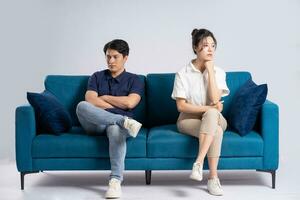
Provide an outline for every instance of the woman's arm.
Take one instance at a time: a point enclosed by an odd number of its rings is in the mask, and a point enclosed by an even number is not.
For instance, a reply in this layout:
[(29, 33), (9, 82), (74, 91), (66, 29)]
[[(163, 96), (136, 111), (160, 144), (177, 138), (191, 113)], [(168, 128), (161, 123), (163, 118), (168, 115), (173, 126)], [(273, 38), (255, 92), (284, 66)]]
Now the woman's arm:
[(221, 97), (222, 91), (217, 87), (215, 74), (214, 69), (214, 65), (213, 61), (207, 61), (205, 64), (206, 70), (207, 68), (208, 76), (208, 92), (209, 98), (214, 105), (215, 105), (220, 101)]
[(186, 113), (195, 114), (200, 114), (205, 112), (209, 109), (212, 108), (214, 108), (218, 109), (217, 106), (199, 106), (191, 104), (186, 102), (186, 99), (180, 98), (176, 98), (177, 111)]

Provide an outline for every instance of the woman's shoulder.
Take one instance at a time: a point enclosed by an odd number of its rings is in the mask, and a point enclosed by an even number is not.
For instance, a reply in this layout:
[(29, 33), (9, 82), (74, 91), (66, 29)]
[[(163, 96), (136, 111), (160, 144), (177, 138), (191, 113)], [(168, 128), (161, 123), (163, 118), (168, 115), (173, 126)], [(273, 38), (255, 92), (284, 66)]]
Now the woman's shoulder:
[(190, 63), (187, 64), (183, 67), (179, 69), (181, 70), (177, 71), (177, 74), (179, 74), (183, 75), (188, 73), (190, 68), (192, 67), (190, 65), (192, 64)]
[(177, 74), (181, 74), (186, 73), (186, 67), (184, 67), (180, 68), (177, 72)]

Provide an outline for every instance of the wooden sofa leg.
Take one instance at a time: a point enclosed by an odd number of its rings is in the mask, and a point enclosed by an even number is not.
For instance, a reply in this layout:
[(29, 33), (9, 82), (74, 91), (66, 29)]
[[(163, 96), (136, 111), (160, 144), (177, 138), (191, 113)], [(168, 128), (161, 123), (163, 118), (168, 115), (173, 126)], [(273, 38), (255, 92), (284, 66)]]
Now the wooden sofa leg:
[(272, 189), (275, 189), (276, 181), (276, 170), (255, 170), (261, 172), (266, 172), (271, 173), (272, 179)]
[(145, 173), (146, 180), (146, 184), (149, 185), (151, 184), (151, 170), (146, 170)]
[(24, 179), (26, 174), (37, 173), (39, 172), (37, 171), (33, 171), (35, 172), (22, 172), (20, 173), (21, 183), (21, 190), (24, 190)]

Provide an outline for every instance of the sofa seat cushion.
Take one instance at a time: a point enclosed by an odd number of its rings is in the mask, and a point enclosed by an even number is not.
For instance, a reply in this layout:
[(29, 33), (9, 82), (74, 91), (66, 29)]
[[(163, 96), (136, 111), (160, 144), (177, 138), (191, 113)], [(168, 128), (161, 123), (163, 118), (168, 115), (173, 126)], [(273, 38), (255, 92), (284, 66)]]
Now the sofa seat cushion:
[[(108, 139), (106, 135), (100, 136), (90, 136), (86, 134), (82, 128), (78, 127), (73, 127), (68, 133), (64, 133), (58, 136), (57, 135), (45, 134), (38, 135), (33, 139), (32, 150), (32, 157), (35, 158), (109, 158), (109, 146)], [(136, 138), (127, 138), (127, 152), (126, 157), (134, 158), (137, 157), (146, 157), (146, 143), (147, 129), (141, 128), (140, 132)]]
[[(154, 127), (149, 130), (147, 142), (147, 156), (153, 158), (195, 158), (197, 154), (198, 150), (198, 139), (194, 137), (183, 134), (178, 132), (175, 124), (171, 125), (166, 125)], [(221, 157), (240, 157), (259, 156), (263, 156), (263, 140), (261, 136), (256, 132), (252, 131), (247, 135), (243, 137), (236, 133), (231, 131), (226, 131), (224, 134), (222, 145)]]

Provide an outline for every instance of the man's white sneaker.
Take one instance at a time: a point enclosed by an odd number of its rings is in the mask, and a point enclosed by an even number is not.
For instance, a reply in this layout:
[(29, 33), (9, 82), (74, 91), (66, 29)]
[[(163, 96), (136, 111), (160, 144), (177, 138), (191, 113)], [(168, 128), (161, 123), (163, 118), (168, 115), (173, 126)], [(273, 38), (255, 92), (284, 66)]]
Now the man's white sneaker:
[(108, 199), (116, 199), (121, 197), (121, 181), (115, 178), (112, 178), (109, 182), (109, 187), (106, 193), (105, 198)]
[(139, 131), (142, 126), (142, 124), (135, 120), (127, 117), (125, 117), (124, 124), (124, 128), (128, 130), (130, 136), (134, 137), (134, 139), (137, 135)]
[(190, 176), (190, 178), (194, 180), (201, 181), (203, 178), (202, 173), (203, 175), (203, 164), (201, 163), (194, 163), (193, 165), (192, 172)]
[(219, 196), (223, 195), (223, 190), (220, 183), (219, 179), (215, 177), (216, 178), (208, 179), (207, 187), (210, 194), (214, 195)]

